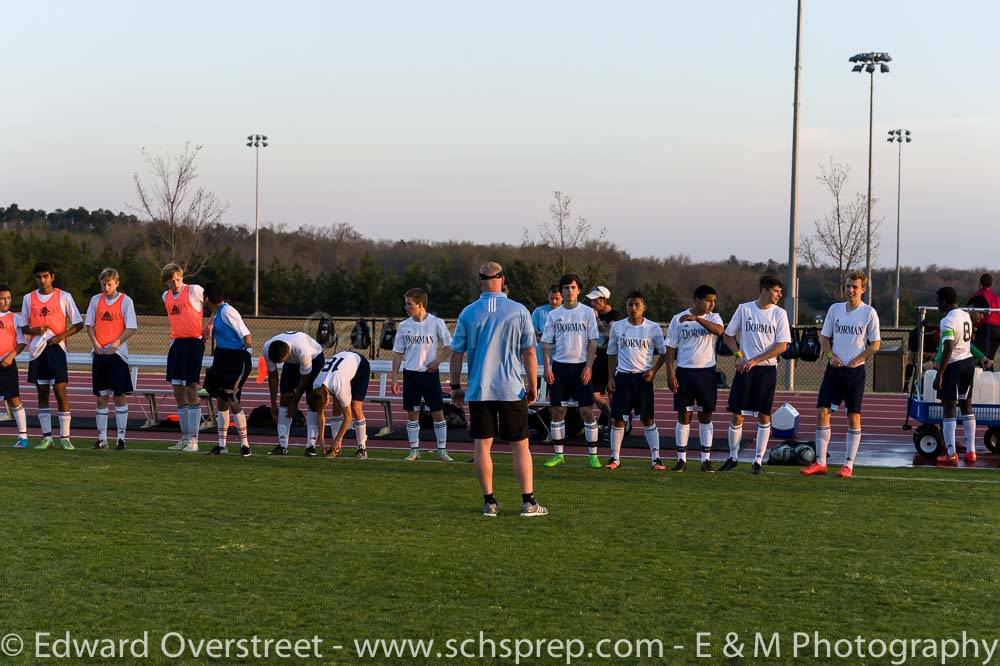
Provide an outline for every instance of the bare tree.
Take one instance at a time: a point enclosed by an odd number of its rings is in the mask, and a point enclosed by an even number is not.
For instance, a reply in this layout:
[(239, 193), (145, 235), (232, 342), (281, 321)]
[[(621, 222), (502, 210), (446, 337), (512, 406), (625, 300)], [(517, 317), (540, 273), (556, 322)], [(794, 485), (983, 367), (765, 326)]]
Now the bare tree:
[[(559, 254), (558, 268), (560, 273), (565, 273), (567, 268), (567, 254), (569, 250), (584, 247), (589, 241), (603, 241), (606, 234), (606, 228), (601, 228), (596, 237), (591, 237), (592, 227), (585, 217), (578, 216), (575, 225), (571, 220), (571, 197), (556, 190), (553, 195), (554, 200), (550, 205), (551, 220), (540, 225), (538, 231), (539, 243), (553, 247)], [(524, 244), (531, 244), (531, 237), (529, 231), (525, 228), (524, 237)]]
[(151, 183), (145, 185), (138, 173), (133, 174), (138, 204), (130, 207), (150, 224), (146, 225), (145, 245), (149, 259), (158, 265), (171, 261), (181, 265), (187, 274), (197, 274), (208, 260), (210, 253), (205, 252), (201, 242), (208, 228), (221, 222), (228, 206), (213, 193), (193, 184), (198, 177), (196, 159), (203, 146), (187, 143), (181, 153), (176, 155), (169, 150), (163, 155), (151, 155), (144, 147), (142, 151)]
[[(844, 284), (847, 274), (858, 267), (865, 255), (867, 230), (867, 196), (861, 193), (850, 195), (844, 192), (852, 170), (848, 165), (836, 162), (831, 158), (828, 165), (820, 164), (820, 174), (816, 179), (827, 189), (833, 200), (831, 208), (819, 219), (814, 222), (815, 230), (813, 234), (802, 238), (800, 244), (803, 257), (812, 267), (831, 266), (835, 269), (836, 281), (835, 285), (824, 285), (824, 289), (832, 296), (839, 299), (844, 297)], [(873, 261), (878, 249), (878, 233), (883, 221), (881, 218), (872, 218), (872, 247)], [(877, 200), (874, 196), (872, 200), (873, 209)]]

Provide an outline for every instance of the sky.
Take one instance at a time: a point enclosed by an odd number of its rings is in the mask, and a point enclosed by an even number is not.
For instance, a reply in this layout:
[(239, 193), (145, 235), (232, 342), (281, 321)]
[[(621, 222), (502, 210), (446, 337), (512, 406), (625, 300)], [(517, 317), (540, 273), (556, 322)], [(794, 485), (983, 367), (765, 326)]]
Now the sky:
[[(253, 226), (255, 160), (245, 135), (262, 131), (271, 141), (261, 155), (261, 219), (292, 228), (348, 223), (370, 238), (517, 242), (548, 219), (553, 190), (571, 194), (574, 212), (634, 256), (688, 255), (693, 259), (787, 259), (796, 6), (795, 0), (640, 1), (377, 2), (59, 2), (0, 0), (5, 39), (0, 45), (5, 95), (0, 106), (0, 206), (126, 210), (135, 200), (131, 175), (144, 172), (143, 147), (154, 154), (200, 144), (199, 183), (229, 203), (226, 222)], [(902, 147), (902, 264), (995, 267), (997, 210), (991, 184), (1000, 167), (1000, 90), (995, 69), (1000, 60), (1000, 3), (974, 1), (952, 4), (919, 0), (881, 2), (803, 0), (798, 226), (806, 234), (831, 203), (817, 179), (820, 164), (832, 159), (852, 167), (849, 193), (866, 191), (868, 148), (868, 76), (851, 72), (850, 55), (869, 50), (892, 54), (891, 72), (875, 79), (873, 189), (879, 200), (874, 213), (885, 220), (876, 266), (895, 265), (898, 146), (885, 142), (888, 129), (910, 128), (914, 141)]]

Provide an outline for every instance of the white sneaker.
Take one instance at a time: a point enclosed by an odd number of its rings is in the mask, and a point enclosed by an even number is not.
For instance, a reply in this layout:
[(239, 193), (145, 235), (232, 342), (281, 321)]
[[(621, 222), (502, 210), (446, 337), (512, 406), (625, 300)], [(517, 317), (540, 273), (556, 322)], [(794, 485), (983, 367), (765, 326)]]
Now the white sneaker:
[(453, 458), (449, 455), (445, 449), (438, 449), (437, 454), (440, 461), (447, 462), (453, 462)]
[(190, 441), (180, 450), (183, 452), (198, 452), (199, 450), (198, 443), (194, 441)]
[(536, 503), (533, 504), (529, 503), (522, 503), (520, 517), (542, 517), (548, 515), (548, 509)]
[(168, 446), (168, 450), (179, 451), (183, 450), (188, 444), (189, 439), (185, 436), (180, 439), (178, 443), (169, 447)]

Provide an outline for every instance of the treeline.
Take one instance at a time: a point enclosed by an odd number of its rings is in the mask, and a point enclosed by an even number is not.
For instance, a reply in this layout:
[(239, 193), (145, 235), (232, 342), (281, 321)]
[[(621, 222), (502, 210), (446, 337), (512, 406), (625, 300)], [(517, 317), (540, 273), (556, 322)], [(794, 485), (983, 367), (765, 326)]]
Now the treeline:
[[(431, 311), (452, 318), (477, 294), (476, 274), (481, 263), (492, 258), (505, 264), (511, 297), (532, 307), (545, 301), (548, 286), (559, 278), (562, 253), (538, 243), (480, 245), (466, 242), (374, 241), (344, 223), (292, 231), (279, 225), (261, 229), (261, 315), (305, 316), (318, 311), (338, 316), (402, 316), (402, 293), (412, 286), (429, 290)], [(99, 288), (97, 274), (108, 265), (122, 273), (122, 289), (132, 296), (140, 313), (161, 313), (159, 269), (163, 252), (149, 226), (128, 214), (80, 209), (49, 211), (0, 206), (0, 277), (15, 290), (15, 308), (20, 296), (35, 287), (31, 269), (36, 261), (49, 261), (57, 267), (57, 285), (73, 293), (81, 309)], [(610, 242), (593, 240), (565, 252), (566, 265), (579, 274), (588, 288), (601, 283), (611, 288), (616, 306), (623, 310), (625, 297), (634, 288), (646, 293), (649, 317), (663, 322), (690, 302), (691, 291), (702, 282), (713, 285), (720, 294), (718, 310), (726, 316), (739, 302), (755, 297), (757, 277), (768, 272), (784, 277), (785, 265), (773, 261), (753, 262), (731, 256), (727, 261), (693, 262), (683, 253), (664, 258), (634, 258)], [(225, 287), (230, 301), (245, 313), (253, 313), (254, 239), (252, 230), (241, 226), (215, 225), (201, 231), (198, 245), (204, 265), (190, 280), (197, 283), (216, 281)], [(901, 324), (915, 320), (914, 305), (933, 303), (934, 290), (945, 284), (955, 286), (963, 297), (974, 292), (980, 270), (931, 267), (904, 269)], [(835, 300), (836, 291), (832, 269), (800, 267), (800, 322), (810, 322)], [(885, 324), (891, 323), (894, 286), (894, 271), (876, 271), (874, 299)]]

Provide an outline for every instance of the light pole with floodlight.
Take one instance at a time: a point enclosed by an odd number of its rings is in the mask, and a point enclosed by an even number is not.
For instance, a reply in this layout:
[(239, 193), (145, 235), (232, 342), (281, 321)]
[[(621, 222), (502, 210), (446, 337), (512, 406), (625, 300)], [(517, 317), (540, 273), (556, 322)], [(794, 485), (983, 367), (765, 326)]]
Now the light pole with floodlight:
[(898, 170), (897, 193), (897, 227), (896, 250), (896, 272), (894, 316), (894, 326), (898, 328), (899, 324), (901, 293), (900, 249), (901, 227), (901, 152), (902, 144), (911, 142), (911, 130), (901, 128), (889, 131), (887, 142), (898, 142)]
[(259, 278), (260, 272), (259, 268), (260, 260), (259, 232), (260, 228), (259, 220), (260, 188), (260, 149), (268, 146), (268, 137), (260, 134), (248, 135), (246, 146), (254, 148), (256, 155), (255, 203), (255, 264), (254, 287), (254, 317), (259, 316)]

